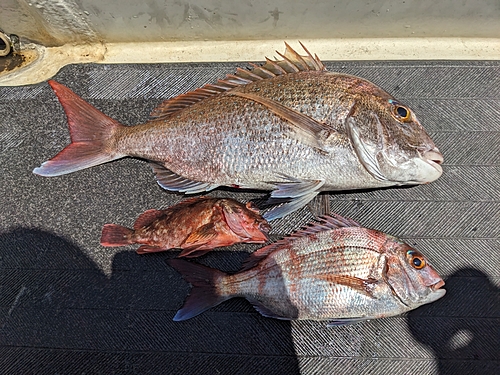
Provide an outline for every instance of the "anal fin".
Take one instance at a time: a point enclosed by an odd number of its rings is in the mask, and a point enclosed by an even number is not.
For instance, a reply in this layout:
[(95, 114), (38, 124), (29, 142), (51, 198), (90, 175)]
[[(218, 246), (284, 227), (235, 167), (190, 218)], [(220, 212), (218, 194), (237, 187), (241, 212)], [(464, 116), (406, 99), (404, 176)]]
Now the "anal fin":
[(375, 319), (372, 317), (360, 317), (356, 318), (341, 318), (332, 320), (326, 325), (329, 327), (342, 326), (360, 323), (360, 322), (365, 321), (372, 319)]
[(258, 312), (263, 316), (265, 317), (283, 320), (291, 320), (291, 318), (282, 316), (271, 310), (267, 307), (265, 306), (259, 301), (252, 299), (248, 299), (248, 300), (252, 305), (255, 309)]
[(142, 254), (159, 252), (169, 250), (167, 249), (162, 247), (147, 245), (142, 245), (136, 250), (137, 254)]

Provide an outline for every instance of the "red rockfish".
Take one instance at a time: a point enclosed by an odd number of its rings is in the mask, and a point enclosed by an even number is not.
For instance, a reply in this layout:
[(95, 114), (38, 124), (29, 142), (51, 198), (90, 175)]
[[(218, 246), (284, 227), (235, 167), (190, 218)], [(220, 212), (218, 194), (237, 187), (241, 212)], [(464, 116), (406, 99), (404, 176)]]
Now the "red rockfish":
[(211, 250), (218, 247), (228, 246), (238, 243), (265, 243), (268, 239), (267, 234), (271, 228), (266, 220), (261, 217), (258, 210), (250, 203), (244, 205), (232, 199), (224, 198), (199, 197), (186, 200), (164, 210), (158, 210), (154, 209), (144, 212), (136, 221), (133, 229), (114, 224), (106, 224), (102, 229), (101, 245), (111, 247), (132, 244), (141, 244), (136, 253), (140, 254), (163, 251), (171, 249), (184, 249), (179, 256), (183, 257), (194, 257), (202, 255)]

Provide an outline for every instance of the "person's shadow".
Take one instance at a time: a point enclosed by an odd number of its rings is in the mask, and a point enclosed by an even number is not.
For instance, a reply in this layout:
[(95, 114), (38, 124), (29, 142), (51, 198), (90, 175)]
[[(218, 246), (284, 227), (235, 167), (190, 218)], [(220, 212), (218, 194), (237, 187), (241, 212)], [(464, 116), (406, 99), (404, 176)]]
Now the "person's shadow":
[[(175, 270), (164, 261), (178, 253), (163, 253), (140, 256), (132, 251), (121, 252), (114, 257), (111, 275), (105, 275), (78, 247), (59, 237), (46, 232), (20, 228), (0, 236), (0, 374), (223, 374), (246, 373), (275, 374), (299, 374), (299, 368), (292, 341), (290, 322), (261, 318), (249, 304), (239, 299), (231, 300), (185, 322), (172, 322), (173, 315), (180, 308), (190, 288)], [(222, 251), (204, 258), (199, 262), (236, 271), (246, 253)]]
[(466, 268), (458, 271), (445, 280), (447, 293), (442, 299), (432, 304), (422, 306), (408, 314), (408, 321), (411, 332), (417, 340), (433, 350), (438, 361), (439, 373), (443, 375), (458, 374), (462, 375), (469, 374), (494, 375), (500, 374), (500, 289), (493, 284), (483, 272), (474, 269)]

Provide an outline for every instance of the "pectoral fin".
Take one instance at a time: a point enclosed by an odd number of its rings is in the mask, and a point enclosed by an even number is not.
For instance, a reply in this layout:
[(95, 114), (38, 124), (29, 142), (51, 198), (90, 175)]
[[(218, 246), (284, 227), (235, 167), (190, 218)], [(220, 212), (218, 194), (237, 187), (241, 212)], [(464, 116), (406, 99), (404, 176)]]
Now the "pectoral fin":
[(293, 126), (293, 133), (296, 139), (306, 144), (321, 150), (324, 152), (328, 152), (324, 147), (325, 142), (336, 132), (335, 130), (309, 116), (287, 107), (274, 100), (263, 97), (256, 94), (244, 92), (235, 91), (230, 94), (241, 97), (242, 97), (253, 101), (263, 105), (277, 115), (287, 120)]
[(373, 279), (364, 279), (352, 276), (344, 275), (325, 274), (323, 275), (318, 275), (317, 278), (327, 281), (331, 283), (342, 285), (352, 288), (359, 292), (364, 294), (370, 297), (373, 297), (373, 287), (377, 284), (377, 280)]
[(216, 238), (218, 234), (213, 224), (209, 223), (202, 226), (195, 231), (191, 233), (181, 246), (184, 249), (179, 256), (182, 257), (189, 257), (190, 254), (201, 249), (199, 248)]
[(272, 191), (270, 199), (288, 199), (288, 201), (282, 205), (272, 209), (264, 214), (263, 216), (266, 220), (270, 221), (287, 215), (294, 211), (299, 209), (307, 204), (319, 193), (322, 186), (324, 185), (325, 181), (321, 180), (307, 181), (284, 176), (291, 182), (278, 183), (276, 190)]

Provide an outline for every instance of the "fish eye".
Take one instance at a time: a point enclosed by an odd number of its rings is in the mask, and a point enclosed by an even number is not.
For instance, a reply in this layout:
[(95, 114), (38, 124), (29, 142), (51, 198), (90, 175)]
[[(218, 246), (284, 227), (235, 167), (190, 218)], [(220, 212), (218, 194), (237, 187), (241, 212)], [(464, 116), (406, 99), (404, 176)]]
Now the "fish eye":
[(407, 118), (409, 113), (408, 113), (407, 109), (401, 106), (397, 106), (399, 107), (396, 107), (396, 111), (398, 115), (402, 118)]
[(258, 207), (252, 202), (248, 202), (246, 205), (246, 208), (256, 213), (259, 213), (260, 211)]
[(409, 262), (412, 267), (418, 270), (422, 269), (426, 266), (426, 262), (424, 256), (418, 252), (414, 250), (411, 250), (407, 251), (407, 257)]
[(393, 105), (392, 111), (395, 118), (401, 121), (406, 121), (410, 119), (411, 115), (411, 111), (406, 107), (393, 100), (389, 100), (389, 103)]

